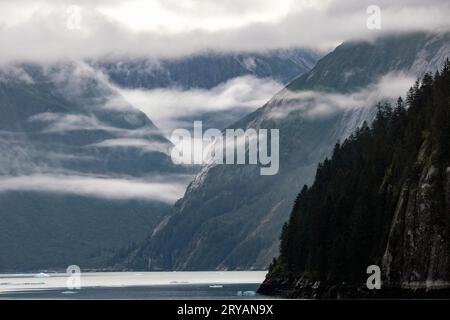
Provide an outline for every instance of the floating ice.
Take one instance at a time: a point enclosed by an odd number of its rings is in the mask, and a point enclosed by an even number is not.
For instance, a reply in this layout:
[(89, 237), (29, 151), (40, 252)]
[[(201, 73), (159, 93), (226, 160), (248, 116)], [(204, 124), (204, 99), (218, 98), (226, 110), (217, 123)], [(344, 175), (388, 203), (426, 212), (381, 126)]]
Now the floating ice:
[(36, 274), (35, 277), (38, 278), (47, 278), (51, 276), (49, 275), (41, 272), (41, 273)]
[(256, 292), (254, 291), (238, 291), (237, 294), (239, 296), (255, 296), (256, 294)]
[(60, 293), (64, 294), (76, 294), (79, 292), (75, 291), (64, 291)]

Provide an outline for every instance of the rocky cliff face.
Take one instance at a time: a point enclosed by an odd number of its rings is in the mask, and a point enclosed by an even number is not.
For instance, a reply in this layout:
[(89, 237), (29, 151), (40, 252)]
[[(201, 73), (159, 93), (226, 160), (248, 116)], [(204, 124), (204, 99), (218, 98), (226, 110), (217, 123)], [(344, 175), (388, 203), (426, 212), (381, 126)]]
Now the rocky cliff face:
[(449, 231), (450, 215), (449, 211), (439, 214), (443, 199), (436, 197), (438, 187), (441, 181), (446, 187), (445, 207), (449, 208), (449, 196), (450, 168), (446, 168), (446, 172), (441, 172), (432, 162), (432, 149), (430, 144), (427, 140), (423, 145), (418, 156), (416, 163), (417, 170), (421, 172), (418, 181), (407, 180), (402, 186), (391, 225), (386, 250), (383, 256), (382, 265), (385, 286), (397, 288), (437, 288), (449, 286), (450, 272), (449, 266), (450, 260), (450, 236)]
[(364, 283), (329, 283), (325, 280), (312, 277), (309, 273), (297, 273), (284, 270), (276, 270), (269, 275), (259, 289), (259, 293), (276, 296), (311, 298), (447, 298), (450, 294), (450, 273), (449, 269), (450, 245), (450, 168), (447, 167), (444, 177), (446, 200), (444, 214), (438, 215), (441, 211), (437, 208), (442, 205), (442, 200), (434, 197), (437, 181), (442, 173), (435, 167), (431, 165), (429, 143), (424, 143), (416, 163), (421, 172), (418, 182), (407, 181), (403, 185), (396, 203), (395, 211), (387, 240), (379, 239), (380, 242), (388, 242), (381, 260), (381, 272), (382, 286), (381, 290), (368, 291)]

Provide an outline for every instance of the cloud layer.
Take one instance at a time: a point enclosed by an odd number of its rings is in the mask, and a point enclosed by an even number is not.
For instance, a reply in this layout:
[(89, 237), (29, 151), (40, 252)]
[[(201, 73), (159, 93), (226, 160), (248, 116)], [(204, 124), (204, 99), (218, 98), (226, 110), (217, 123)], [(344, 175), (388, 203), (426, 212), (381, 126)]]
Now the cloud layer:
[[(159, 201), (170, 204), (174, 202), (182, 196), (185, 190), (188, 180), (186, 176), (182, 177), (178, 177), (177, 182), (164, 181), (149, 181), (138, 179), (134, 179), (103, 177), (69, 175), (43, 174), (35, 174), (24, 176), (0, 176), (0, 192), (15, 191), (23, 191), (46, 192), (65, 194), (72, 194), (91, 197), (120, 200), (128, 200), (133, 199)], [(180, 182), (181, 179), (184, 183)]]
[[(0, 47), (0, 62), (18, 59), (49, 60), (68, 58), (91, 58), (111, 54), (121, 55), (180, 56), (206, 50), (227, 51), (263, 50), (284, 47), (301, 46), (328, 49), (343, 41), (351, 39), (371, 39), (384, 33), (419, 30), (434, 30), (449, 27), (450, 2), (440, 0), (401, 0), (397, 1), (379, 0), (375, 3), (367, 0), (284, 0), (276, 1), (266, 0), (236, 1), (191, 0), (175, 1), (171, 0), (97, 1), (93, 3), (84, 0), (58, 1), (43, 0), (39, 1), (24, 0), (12, 2), (1, 0), (0, 5)], [(369, 30), (366, 26), (367, 6), (377, 4), (381, 9), (381, 30)]]
[(174, 88), (170, 89), (137, 90), (118, 89), (128, 102), (137, 107), (156, 123), (159, 128), (163, 129), (168, 137), (175, 128), (183, 128), (187, 126), (192, 126), (192, 122), (188, 123), (184, 123), (184, 119), (197, 116), (209, 112), (220, 112), (239, 109), (245, 112), (250, 112), (261, 106), (283, 87), (272, 79), (261, 79), (251, 76), (244, 76), (232, 79), (209, 90), (201, 89), (182, 90)]
[(340, 93), (331, 93), (316, 91), (305, 91), (293, 92), (285, 89), (276, 99), (273, 104), (278, 105), (276, 102), (282, 99), (283, 103), (280, 107), (269, 108), (267, 117), (276, 119), (286, 117), (293, 112), (300, 111), (304, 117), (313, 118), (327, 116), (337, 112), (355, 109), (366, 108), (370, 108), (379, 102), (385, 100), (392, 100), (404, 95), (413, 84), (416, 79), (414, 76), (399, 72), (394, 72), (381, 77), (377, 82), (362, 90), (351, 93), (342, 94)]

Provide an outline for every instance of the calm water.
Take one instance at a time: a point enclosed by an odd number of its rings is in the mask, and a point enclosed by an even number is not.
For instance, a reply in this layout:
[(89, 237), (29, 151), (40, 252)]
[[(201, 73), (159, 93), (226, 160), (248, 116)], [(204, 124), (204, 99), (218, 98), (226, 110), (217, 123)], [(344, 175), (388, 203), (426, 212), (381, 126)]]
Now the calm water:
[(264, 279), (266, 272), (255, 271), (237, 272), (231, 271), (229, 272), (141, 272), (93, 273), (82, 273), (80, 279), (80, 289), (71, 289), (67, 287), (68, 282), (73, 283), (66, 274), (51, 273), (45, 274), (0, 274), (0, 299), (259, 299), (270, 298), (255, 293), (259, 285)]

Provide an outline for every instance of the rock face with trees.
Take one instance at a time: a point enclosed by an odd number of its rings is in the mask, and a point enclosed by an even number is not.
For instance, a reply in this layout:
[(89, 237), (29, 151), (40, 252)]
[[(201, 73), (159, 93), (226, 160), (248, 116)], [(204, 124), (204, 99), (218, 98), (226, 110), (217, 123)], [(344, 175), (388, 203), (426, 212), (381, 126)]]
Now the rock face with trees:
[[(427, 74), (410, 89), (404, 102), (400, 97), (395, 105), (379, 104), (376, 118), (370, 126), (366, 123), (341, 144), (336, 144), (332, 156), (321, 163), (317, 170), (314, 183), (309, 187), (305, 186), (297, 197), (289, 220), (282, 230), (280, 255), (272, 264), (267, 278), (258, 291), (262, 293), (296, 297), (367, 297), (371, 296), (400, 297), (411, 296), (442, 297), (449, 292), (450, 274), (449, 262), (450, 252), (450, 212), (449, 208), (450, 190), (450, 63), (448, 59), (441, 71), (433, 75)], [(369, 290), (366, 285), (367, 269), (371, 265), (378, 265), (381, 271), (381, 290)]]

